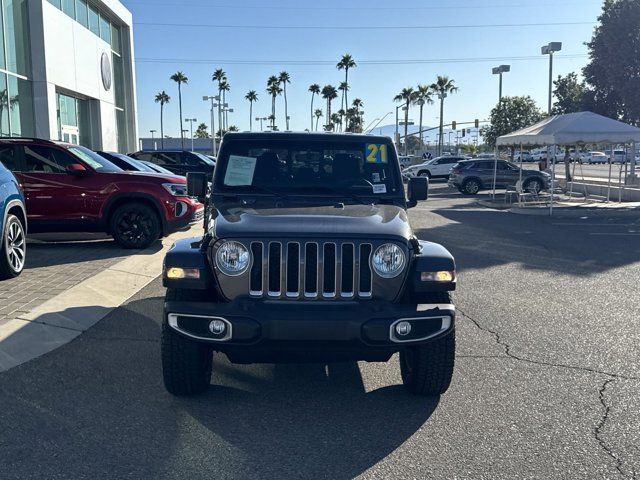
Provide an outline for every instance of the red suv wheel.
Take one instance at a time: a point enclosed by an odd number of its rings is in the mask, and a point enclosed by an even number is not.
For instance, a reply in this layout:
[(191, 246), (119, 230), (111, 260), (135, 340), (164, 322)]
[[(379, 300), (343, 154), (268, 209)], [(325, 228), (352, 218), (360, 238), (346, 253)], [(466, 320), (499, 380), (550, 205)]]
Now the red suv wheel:
[(160, 237), (161, 233), (161, 227), (160, 220), (156, 212), (148, 206), (140, 203), (127, 203), (117, 208), (111, 218), (111, 233), (116, 242), (125, 248), (134, 249), (140, 249), (148, 247)]

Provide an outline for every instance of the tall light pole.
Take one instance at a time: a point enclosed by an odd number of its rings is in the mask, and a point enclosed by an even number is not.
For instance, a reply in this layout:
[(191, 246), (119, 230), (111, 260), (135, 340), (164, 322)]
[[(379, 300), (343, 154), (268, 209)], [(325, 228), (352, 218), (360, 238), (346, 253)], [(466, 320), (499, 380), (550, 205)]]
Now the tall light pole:
[(152, 138), (152, 143), (155, 139), (155, 133), (158, 131), (154, 129), (151, 129), (150, 131)]
[(219, 103), (220, 97), (218, 96), (203, 96), (203, 101), (211, 101), (211, 126), (212, 148), (212, 155), (216, 157), (216, 152), (217, 148), (216, 144), (215, 119), (215, 108), (219, 107)]
[(500, 103), (502, 97), (503, 81), (503, 73), (506, 73), (510, 71), (510, 65), (501, 65), (492, 69), (492, 73), (495, 75), (499, 75), (499, 101)]
[(549, 84), (548, 107), (548, 114), (551, 115), (552, 107), (553, 85), (553, 53), (561, 51), (562, 47), (562, 42), (552, 42), (547, 45), (541, 47), (541, 53), (544, 55), (549, 55)]
[(198, 121), (197, 120), (196, 118), (186, 118), (185, 121), (190, 123), (191, 146), (191, 151), (194, 151), (194, 147), (193, 128), (193, 123)]
[(255, 121), (260, 121), (260, 131), (263, 131), (263, 121), (269, 120), (268, 119), (268, 117), (257, 117), (256, 116)]
[(234, 109), (233, 108), (229, 108), (227, 103), (225, 103), (222, 110), (223, 112), (223, 117), (225, 120), (225, 130), (229, 129), (228, 128), (228, 113), (233, 113), (234, 111)]
[(399, 117), (398, 112), (401, 107), (403, 111), (407, 109), (405, 105), (401, 104), (395, 107), (396, 118), (395, 125), (395, 136), (394, 141), (397, 145), (398, 149), (399, 147), (399, 142), (400, 144), (399, 137)]

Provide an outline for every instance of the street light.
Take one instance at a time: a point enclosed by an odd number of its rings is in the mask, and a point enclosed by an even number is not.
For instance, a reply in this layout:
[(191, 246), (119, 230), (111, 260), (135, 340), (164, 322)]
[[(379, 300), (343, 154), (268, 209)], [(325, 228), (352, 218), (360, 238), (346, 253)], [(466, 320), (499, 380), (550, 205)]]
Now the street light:
[(152, 141), (154, 141), (155, 140), (155, 136), (154, 136), (157, 131), (158, 130), (152, 129), (150, 131), (152, 137)]
[(223, 118), (225, 118), (225, 129), (228, 129), (228, 113), (233, 113), (234, 111), (234, 109), (233, 108), (229, 108), (227, 103), (224, 103), (222, 110), (223, 114)]
[(399, 121), (398, 112), (401, 107), (403, 111), (407, 111), (407, 107), (401, 104), (401, 105), (396, 106), (395, 111), (396, 115), (395, 132), (395, 141), (398, 145), (397, 146), (399, 147), (399, 131), (398, 129), (399, 125)]
[(255, 121), (260, 121), (260, 131), (263, 131), (263, 121), (269, 120), (268, 119), (268, 117), (257, 117), (256, 116)]
[(510, 71), (510, 65), (501, 65), (492, 69), (492, 73), (495, 75), (499, 75), (499, 101), (500, 103), (502, 97), (503, 77), (503, 73), (506, 73)]
[(553, 53), (561, 51), (562, 47), (562, 42), (552, 42), (547, 45), (541, 47), (541, 53), (544, 55), (549, 55), (549, 85), (548, 108), (548, 114), (551, 115), (552, 106), (553, 84)]
[(443, 109), (444, 101), (448, 95), (446, 92), (440, 92), (436, 95), (440, 101), (440, 119), (439, 136), (438, 151), (438, 155), (442, 155), (442, 151), (444, 143), (443, 126), (444, 126), (443, 119)]
[(186, 118), (185, 121), (190, 123), (191, 146), (191, 151), (194, 151), (194, 147), (193, 128), (193, 123), (198, 121), (197, 120), (196, 118)]
[(218, 96), (203, 96), (203, 101), (211, 101), (211, 126), (212, 148), (212, 155), (216, 156), (216, 148), (217, 150), (215, 135), (216, 137), (215, 126), (215, 108), (219, 107), (219, 103), (220, 97)]

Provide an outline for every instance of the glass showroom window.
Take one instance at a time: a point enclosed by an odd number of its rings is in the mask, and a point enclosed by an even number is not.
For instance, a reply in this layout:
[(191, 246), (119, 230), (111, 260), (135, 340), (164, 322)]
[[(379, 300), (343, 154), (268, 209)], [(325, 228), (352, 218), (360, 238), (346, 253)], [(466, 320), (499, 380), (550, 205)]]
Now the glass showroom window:
[(27, 31), (26, 6), (26, 0), (3, 0), (3, 12), (5, 32), (5, 39), (7, 56), (6, 61), (6, 69), (11, 72), (18, 73), (19, 75), (30, 76), (29, 67), (29, 59)]
[(94, 34), (99, 36), (100, 32), (99, 21), (99, 15), (97, 10), (91, 7), (89, 7), (89, 28)]
[(3, 136), (9, 136), (10, 132), (9, 121), (9, 94), (7, 86), (7, 75), (3, 73), (0, 76), (0, 134)]
[(70, 17), (74, 19), (75, 19), (75, 1), (73, 0), (62, 0), (62, 11)]
[(105, 18), (101, 13), (99, 18), (100, 22), (100, 37), (105, 41), (110, 44), (111, 42), (111, 28), (109, 20)]
[(82, 25), (86, 28), (88, 28), (88, 8), (86, 0), (76, 0), (76, 20)]

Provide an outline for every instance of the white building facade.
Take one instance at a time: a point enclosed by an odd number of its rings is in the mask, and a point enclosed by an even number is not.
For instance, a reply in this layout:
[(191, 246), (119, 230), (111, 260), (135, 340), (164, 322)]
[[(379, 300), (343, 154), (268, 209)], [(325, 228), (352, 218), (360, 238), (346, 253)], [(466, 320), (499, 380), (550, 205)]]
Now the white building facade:
[(135, 150), (137, 143), (136, 103), (132, 14), (118, 0), (1, 0), (3, 16), (3, 38), (5, 58), (3, 72), (6, 76), (6, 87), (0, 77), (0, 92), (5, 89), (4, 95), (0, 97), (0, 129), (3, 136), (33, 136), (79, 144), (95, 149), (125, 152)]

